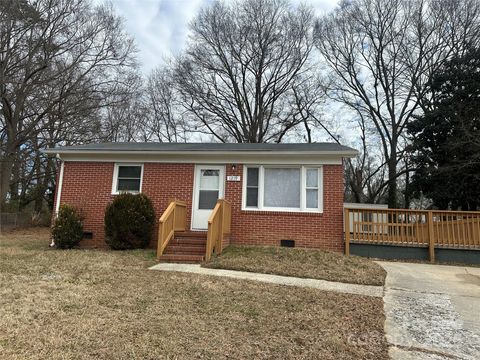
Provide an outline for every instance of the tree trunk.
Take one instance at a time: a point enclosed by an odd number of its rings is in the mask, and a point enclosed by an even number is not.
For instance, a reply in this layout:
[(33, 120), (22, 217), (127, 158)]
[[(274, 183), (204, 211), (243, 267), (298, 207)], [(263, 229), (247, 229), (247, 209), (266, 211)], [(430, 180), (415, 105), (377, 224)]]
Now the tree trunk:
[(15, 153), (11, 151), (7, 146), (7, 150), (4, 156), (1, 160), (0, 171), (0, 202), (5, 202), (6, 198), (10, 185), (10, 181), (11, 179), (13, 166), (15, 158)]
[(393, 209), (397, 208), (397, 170), (396, 157), (396, 153), (391, 153), (388, 162), (388, 177), (389, 181), (388, 190), (388, 206)]
[(37, 178), (42, 180), (38, 182), (37, 191), (34, 203), (34, 208), (35, 212), (39, 213), (42, 211), (44, 202), (45, 194), (48, 188), (48, 185), (51, 168), (51, 162), (48, 158), (47, 162), (43, 175), (41, 169), (41, 160), (39, 155), (36, 160), (36, 166)]
[(17, 205), (16, 203), (17, 210), (20, 210), (20, 205), (21, 207), (19, 194), (20, 192), (20, 171), (21, 173), (20, 165), (20, 161), (14, 161), (12, 167), (12, 172), (9, 187), (9, 191), (10, 199), (14, 204), (16, 201)]
[[(411, 195), (410, 190), (410, 173), (408, 170), (405, 175), (405, 181), (404, 200), (404, 204), (405, 208), (409, 208), (411, 200), (410, 199)], [(408, 164), (405, 165), (408, 167)]]

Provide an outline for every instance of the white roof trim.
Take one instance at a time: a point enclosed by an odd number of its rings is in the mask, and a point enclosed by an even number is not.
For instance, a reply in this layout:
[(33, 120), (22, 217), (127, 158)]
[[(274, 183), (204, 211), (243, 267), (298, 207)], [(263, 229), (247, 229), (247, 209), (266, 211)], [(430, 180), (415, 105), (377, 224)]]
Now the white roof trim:
[(359, 153), (355, 150), (351, 151), (277, 151), (258, 151), (254, 150), (250, 151), (177, 151), (131, 151), (117, 150), (113, 151), (103, 150), (74, 150), (48, 149), (43, 152), (49, 154), (56, 154), (60, 155), (67, 154), (76, 154), (86, 156), (93, 154), (98, 155), (100, 154), (105, 155), (109, 154), (128, 155), (176, 155), (191, 156), (192, 154), (199, 155), (227, 154), (231, 156), (254, 155), (269, 155), (273, 156), (296, 155), (329, 155), (341, 157), (354, 157)]
[(107, 152), (109, 153), (97, 152), (82, 153), (76, 152), (62, 153), (56, 153), (59, 158), (65, 161), (100, 162), (133, 162), (138, 163), (151, 162), (174, 163), (193, 163), (216, 164), (230, 164), (234, 163), (245, 164), (282, 164), (286, 165), (295, 164), (313, 165), (332, 164), (342, 164), (343, 156), (337, 153), (321, 154), (316, 153), (312, 154), (306, 154), (303, 152), (298, 152), (290, 154), (275, 152), (247, 152), (249, 153), (241, 152), (192, 152), (188, 153), (168, 152), (159, 153), (149, 152)]

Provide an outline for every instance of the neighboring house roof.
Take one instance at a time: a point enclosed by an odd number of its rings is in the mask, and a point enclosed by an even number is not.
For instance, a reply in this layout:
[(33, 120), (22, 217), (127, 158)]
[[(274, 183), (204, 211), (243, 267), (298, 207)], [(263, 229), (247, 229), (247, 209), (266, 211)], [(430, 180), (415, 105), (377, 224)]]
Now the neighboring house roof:
[(175, 154), (204, 154), (213, 153), (260, 154), (270, 154), (274, 153), (283, 154), (291, 154), (334, 155), (344, 157), (353, 157), (357, 155), (357, 151), (349, 147), (334, 143), (282, 143), (278, 144), (274, 143), (152, 143), (117, 142), (115, 143), (101, 143), (53, 148), (43, 151), (48, 154), (59, 154), (57, 155), (69, 154), (166, 154), (170, 153)]

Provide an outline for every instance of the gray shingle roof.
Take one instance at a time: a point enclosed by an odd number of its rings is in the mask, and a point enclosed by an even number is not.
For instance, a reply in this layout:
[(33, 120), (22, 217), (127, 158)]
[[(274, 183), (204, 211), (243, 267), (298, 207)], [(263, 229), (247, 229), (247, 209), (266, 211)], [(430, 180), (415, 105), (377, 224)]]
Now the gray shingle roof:
[(356, 155), (357, 151), (349, 147), (334, 143), (282, 143), (278, 144), (272, 143), (156, 143), (150, 142), (146, 143), (122, 142), (117, 142), (113, 143), (100, 143), (72, 146), (59, 147), (45, 150), (44, 152), (48, 154), (77, 153), (89, 153), (144, 152), (160, 153), (169, 152), (254, 152), (278, 152), (293, 153), (297, 152), (316, 153), (332, 153), (336, 153), (348, 156), (352, 156)]

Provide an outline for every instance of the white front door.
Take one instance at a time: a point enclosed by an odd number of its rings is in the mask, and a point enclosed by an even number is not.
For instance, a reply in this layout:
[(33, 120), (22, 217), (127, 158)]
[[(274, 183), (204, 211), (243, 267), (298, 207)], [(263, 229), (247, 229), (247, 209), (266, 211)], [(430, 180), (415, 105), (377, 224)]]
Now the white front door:
[(208, 219), (219, 198), (223, 198), (224, 194), (224, 185), (225, 181), (224, 176), (225, 171), (224, 166), (212, 165), (196, 165), (195, 170), (195, 181), (193, 197), (192, 225), (192, 229), (203, 230), (208, 228)]

